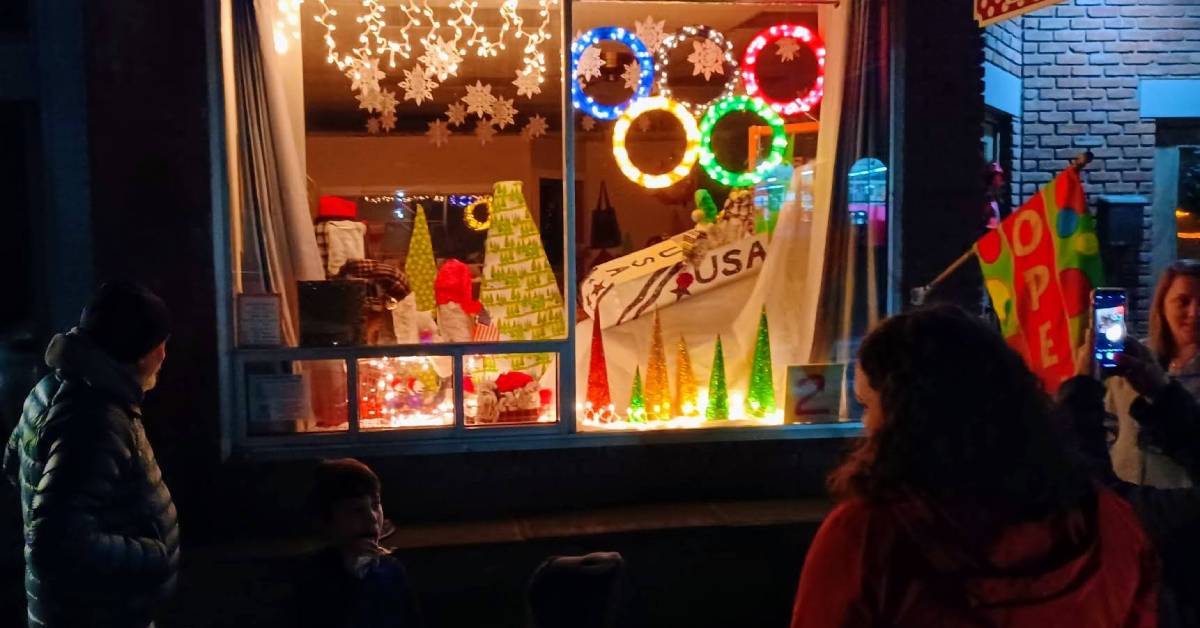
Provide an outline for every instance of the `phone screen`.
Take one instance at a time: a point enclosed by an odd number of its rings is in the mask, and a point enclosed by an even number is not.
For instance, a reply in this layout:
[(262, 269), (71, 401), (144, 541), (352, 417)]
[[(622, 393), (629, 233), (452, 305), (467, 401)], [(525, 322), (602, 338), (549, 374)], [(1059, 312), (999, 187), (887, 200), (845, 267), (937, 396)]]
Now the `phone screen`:
[(1126, 295), (1123, 289), (1096, 289), (1093, 301), (1094, 315), (1095, 357), (1101, 368), (1105, 369), (1115, 367), (1119, 356), (1123, 351), (1126, 332)]

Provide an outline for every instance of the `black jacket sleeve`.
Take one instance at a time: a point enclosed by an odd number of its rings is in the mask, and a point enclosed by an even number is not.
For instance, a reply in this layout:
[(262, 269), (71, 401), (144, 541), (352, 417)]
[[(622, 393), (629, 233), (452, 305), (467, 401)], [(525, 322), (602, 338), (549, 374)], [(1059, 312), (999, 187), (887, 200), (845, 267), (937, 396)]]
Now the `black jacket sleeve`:
[(34, 497), (29, 529), (32, 535), (30, 562), (42, 575), (84, 587), (108, 587), (120, 589), (124, 585), (140, 590), (149, 585), (163, 584), (170, 576), (171, 556), (161, 538), (114, 533), (102, 528), (99, 518), (100, 507), (113, 501), (119, 479), (132, 463), (135, 449), (128, 419), (110, 414), (105, 416), (73, 416), (70, 420), (54, 423), (53, 417), (45, 435), (46, 461), (43, 474)]
[(1108, 450), (1105, 424), (1110, 416), (1104, 406), (1104, 386), (1093, 378), (1082, 376), (1072, 378), (1061, 385), (1057, 394), (1057, 417), (1067, 439), (1082, 456), (1093, 475), (1105, 485), (1116, 481)]
[(1140, 437), (1142, 444), (1155, 447), (1183, 467), (1194, 482), (1200, 479), (1200, 404), (1177, 380), (1172, 380), (1167, 387), (1152, 400), (1140, 396), (1131, 406), (1130, 412), (1141, 428)]

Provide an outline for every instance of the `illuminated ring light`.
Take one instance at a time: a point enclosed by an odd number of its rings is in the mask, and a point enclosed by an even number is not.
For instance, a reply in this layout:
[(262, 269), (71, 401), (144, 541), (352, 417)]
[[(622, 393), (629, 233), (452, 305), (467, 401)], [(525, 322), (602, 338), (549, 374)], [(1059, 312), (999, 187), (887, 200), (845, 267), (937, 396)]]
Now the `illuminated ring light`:
[(659, 94), (668, 98), (672, 97), (669, 82), (668, 68), (670, 53), (683, 41), (688, 38), (703, 37), (713, 42), (724, 50), (725, 64), (731, 67), (722, 91), (719, 95), (705, 103), (690, 103), (677, 101), (692, 110), (703, 111), (707, 104), (727, 97), (733, 94), (739, 77), (737, 62), (733, 54), (733, 46), (721, 32), (706, 26), (698, 25), (683, 27), (663, 41), (658, 49), (655, 69)]
[[(641, 98), (649, 96), (653, 82), (653, 58), (644, 43), (634, 34), (624, 28), (608, 26), (595, 28), (583, 34), (572, 44), (571, 61), (572, 91), (572, 101), (574, 109), (583, 111), (594, 119), (607, 121), (616, 120), (631, 103)], [(602, 105), (586, 94), (577, 74), (579, 61), (583, 53), (592, 46), (607, 40), (623, 44), (632, 50), (639, 67), (640, 75), (638, 85), (630, 99), (612, 106)]]
[[(700, 123), (701, 138), (699, 160), (701, 166), (710, 177), (721, 184), (731, 187), (744, 187), (754, 185), (762, 181), (766, 174), (781, 163), (787, 143), (783, 119), (761, 98), (740, 95), (730, 97), (714, 102), (708, 109)], [(718, 121), (726, 115), (736, 111), (744, 111), (753, 113), (763, 119), (772, 130), (771, 148), (765, 160), (756, 167), (748, 171), (738, 173), (730, 172), (720, 165), (712, 150), (712, 133)]]
[[(613, 134), (613, 152), (615, 160), (623, 173), (631, 180), (646, 188), (655, 189), (668, 187), (686, 177), (692, 169), (699, 157), (700, 133), (695, 119), (681, 103), (662, 96), (638, 99), (623, 113), (614, 125)], [(626, 136), (634, 119), (650, 111), (663, 111), (671, 114), (677, 119), (683, 128), (686, 136), (686, 144), (684, 153), (680, 160), (669, 172), (662, 174), (650, 174), (640, 171), (631, 161), (625, 146)]]
[[(483, 197), (476, 201), (471, 203), (464, 208), (464, 221), (467, 227), (475, 231), (487, 231), (490, 227), (492, 214), (491, 197)], [(475, 208), (481, 205), (485, 205), (487, 209), (486, 219), (482, 222), (477, 219), (474, 214)]]
[[(751, 40), (744, 54), (741, 72), (747, 95), (758, 96), (767, 101), (775, 112), (787, 116), (809, 111), (818, 105), (823, 96), (824, 69), (826, 50), (818, 35), (805, 26), (793, 24), (777, 24), (759, 33)], [(758, 82), (757, 71), (757, 60), (760, 53), (768, 44), (784, 38), (792, 38), (805, 43), (817, 59), (817, 75), (811, 89), (804, 95), (790, 101), (782, 101), (774, 100), (763, 92)]]

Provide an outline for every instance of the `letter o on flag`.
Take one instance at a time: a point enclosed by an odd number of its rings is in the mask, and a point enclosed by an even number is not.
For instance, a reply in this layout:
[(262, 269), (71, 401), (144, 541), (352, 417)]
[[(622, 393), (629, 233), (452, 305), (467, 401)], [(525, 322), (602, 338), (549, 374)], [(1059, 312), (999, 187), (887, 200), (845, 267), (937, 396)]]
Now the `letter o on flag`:
[(1015, 254), (1020, 257), (1026, 256), (1036, 249), (1043, 236), (1043, 223), (1038, 213), (1031, 210), (1019, 212), (1014, 219), (1013, 232), (1013, 249)]

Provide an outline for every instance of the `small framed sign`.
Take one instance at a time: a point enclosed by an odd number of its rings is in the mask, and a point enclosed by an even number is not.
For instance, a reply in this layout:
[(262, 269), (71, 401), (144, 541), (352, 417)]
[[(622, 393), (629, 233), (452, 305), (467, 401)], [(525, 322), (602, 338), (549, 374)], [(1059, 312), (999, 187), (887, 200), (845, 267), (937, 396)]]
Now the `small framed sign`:
[(842, 419), (842, 393), (846, 370), (846, 364), (821, 364), (795, 365), (787, 367), (787, 374), (784, 418), (785, 424), (837, 422)]
[(276, 347), (282, 345), (280, 315), (281, 304), (279, 294), (254, 294), (252, 295), (239, 295), (237, 299), (237, 338), (239, 347)]
[(303, 374), (263, 374), (249, 376), (250, 408), (249, 417), (250, 423), (267, 424), (290, 423), (312, 419), (312, 411), (309, 379)]

